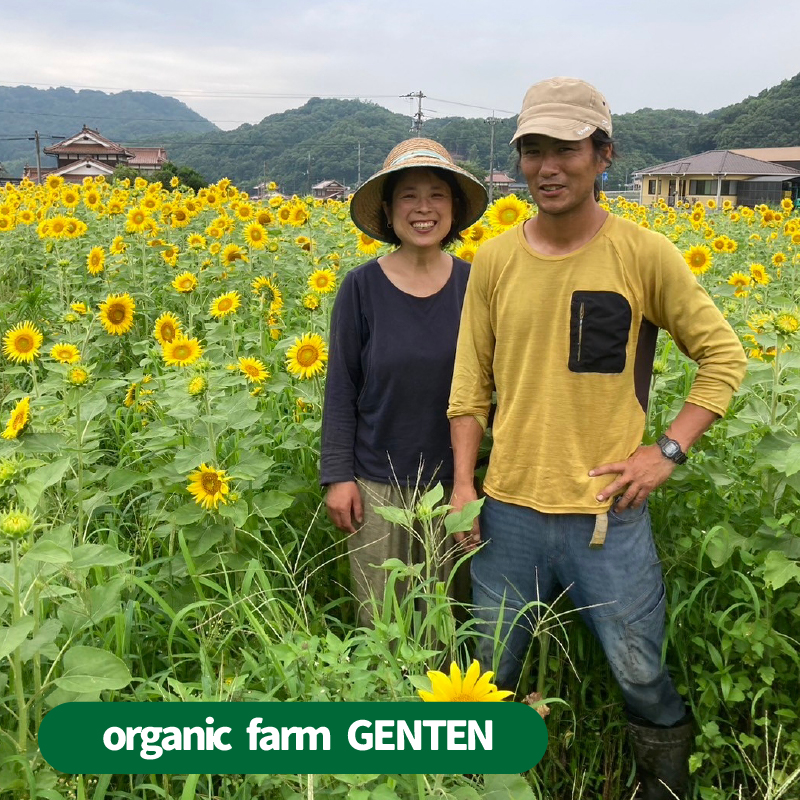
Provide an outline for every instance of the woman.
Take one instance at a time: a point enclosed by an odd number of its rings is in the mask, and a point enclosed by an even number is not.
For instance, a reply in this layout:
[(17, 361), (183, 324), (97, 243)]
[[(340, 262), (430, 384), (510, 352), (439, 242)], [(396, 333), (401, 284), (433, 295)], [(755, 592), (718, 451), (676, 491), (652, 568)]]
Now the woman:
[(332, 313), (329, 358), (322, 432), (321, 484), (328, 486), (326, 505), (332, 521), (347, 534), (352, 575), (361, 624), (369, 624), (371, 616), (365, 607), (371, 596), (382, 600), (389, 572), (371, 566), (395, 557), (412, 564), (425, 560), (424, 549), (418, 538), (384, 520), (372, 508), (377, 505), (407, 506), (417, 487), (453, 482), (453, 461), (446, 413), (460, 316), (470, 265), (445, 253), (442, 249), (481, 216), (487, 205), (486, 190), (478, 180), (454, 164), (448, 152), (435, 141), (417, 138), (402, 142), (391, 151), (382, 168), (358, 189), (351, 200), (351, 217), (358, 228), (375, 239), (397, 245), (394, 251), (351, 270), (341, 284)]

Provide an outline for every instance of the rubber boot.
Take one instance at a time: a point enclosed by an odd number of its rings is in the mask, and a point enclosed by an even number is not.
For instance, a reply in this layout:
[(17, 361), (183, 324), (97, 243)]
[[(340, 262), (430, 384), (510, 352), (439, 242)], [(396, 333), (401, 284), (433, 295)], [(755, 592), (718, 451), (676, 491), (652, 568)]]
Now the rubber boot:
[(689, 757), (692, 751), (693, 723), (692, 719), (685, 719), (672, 727), (666, 728), (643, 724), (643, 720), (635, 722), (629, 719), (628, 728), (637, 767), (637, 776), (640, 786), (636, 800), (686, 800), (689, 780)]

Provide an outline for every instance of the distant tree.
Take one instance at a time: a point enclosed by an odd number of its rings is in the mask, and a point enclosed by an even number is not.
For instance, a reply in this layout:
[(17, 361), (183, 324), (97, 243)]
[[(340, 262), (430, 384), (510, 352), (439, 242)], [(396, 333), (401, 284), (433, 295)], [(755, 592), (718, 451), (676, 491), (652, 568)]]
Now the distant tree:
[(137, 177), (141, 177), (140, 173), (135, 169), (126, 165), (122, 164), (116, 167), (112, 175), (112, 181), (121, 181), (127, 179), (133, 182)]
[(457, 162), (459, 166), (473, 175), (482, 182), (485, 182), (488, 176), (487, 170), (480, 166), (480, 164), (470, 160)]
[(182, 165), (177, 165), (171, 162), (165, 162), (160, 169), (145, 176), (152, 182), (160, 182), (165, 186), (169, 186), (172, 178), (177, 177), (182, 185), (197, 191), (202, 188), (208, 185), (208, 181), (197, 171), (189, 166)]

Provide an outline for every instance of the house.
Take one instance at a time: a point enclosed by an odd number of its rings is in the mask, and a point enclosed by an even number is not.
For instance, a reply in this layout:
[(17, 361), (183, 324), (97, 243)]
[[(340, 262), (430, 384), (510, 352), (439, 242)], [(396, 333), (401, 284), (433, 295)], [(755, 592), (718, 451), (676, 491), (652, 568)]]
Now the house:
[(640, 203), (648, 205), (663, 199), (670, 205), (675, 205), (676, 199), (692, 202), (714, 199), (718, 205), (727, 200), (736, 205), (753, 206), (762, 203), (776, 204), (785, 197), (796, 198), (800, 189), (800, 169), (752, 157), (728, 150), (711, 150), (644, 169), (634, 173), (635, 180), (641, 181), (641, 192)]
[(509, 177), (506, 173), (494, 170), (487, 176), (485, 182), (493, 188), (493, 195), (506, 195), (512, 192), (515, 182), (513, 178)]
[(779, 147), (757, 148), (733, 149), (731, 152), (757, 159), (767, 161), (796, 169), (800, 169), (800, 146), (792, 147)]
[(347, 196), (350, 191), (350, 187), (344, 185), (335, 180), (326, 180), (312, 186), (312, 198), (326, 200), (331, 199), (342, 200)]
[(99, 132), (84, 125), (80, 132), (51, 146), (44, 148), (44, 154), (57, 157), (57, 167), (43, 167), (40, 174), (35, 166), (25, 166), (23, 175), (35, 181), (39, 180), (48, 175), (59, 175), (68, 183), (81, 183), (85, 177), (111, 176), (118, 165), (127, 165), (142, 171), (156, 171), (168, 160), (164, 147), (149, 147), (129, 148), (118, 144), (102, 136)]

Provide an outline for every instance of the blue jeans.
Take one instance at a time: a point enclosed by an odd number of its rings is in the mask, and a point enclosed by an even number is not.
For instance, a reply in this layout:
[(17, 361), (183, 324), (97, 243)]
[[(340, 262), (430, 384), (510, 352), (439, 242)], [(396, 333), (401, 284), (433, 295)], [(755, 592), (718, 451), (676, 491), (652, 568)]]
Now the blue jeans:
[[(480, 518), (482, 540), (487, 543), (471, 560), (474, 611), (479, 630), (478, 657), (483, 670), (495, 668), (497, 685), (514, 690), (518, 682), (522, 664), (543, 605), (552, 600), (558, 587), (564, 587), (592, 633), (599, 639), (630, 713), (657, 725), (672, 726), (684, 716), (685, 708), (662, 661), (666, 598), (659, 559), (656, 553), (646, 504), (636, 509), (608, 513), (608, 531), (603, 548), (589, 548), (596, 516), (580, 514), (547, 514), (487, 497)], [(493, 640), (498, 632), (503, 647), (495, 653)]]

